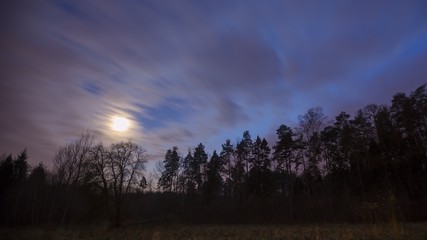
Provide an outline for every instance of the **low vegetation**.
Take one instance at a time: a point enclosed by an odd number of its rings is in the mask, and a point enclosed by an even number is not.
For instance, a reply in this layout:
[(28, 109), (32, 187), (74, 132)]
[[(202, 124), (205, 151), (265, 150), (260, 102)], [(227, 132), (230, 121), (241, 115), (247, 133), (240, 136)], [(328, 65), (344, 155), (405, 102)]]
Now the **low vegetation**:
[(169, 225), (171, 226), (153, 225), (122, 227), (122, 229), (102, 227), (75, 227), (69, 228), (47, 229), (43, 230), (38, 228), (10, 229), (6, 229), (0, 230), (0, 239), (18, 240), (23, 239), (42, 240), (56, 239), (60, 240), (89, 239), (95, 240), (100, 239), (130, 239), (135, 240), (139, 239), (150, 240), (186, 240), (190, 239), (197, 240), (242, 240), (259, 239), (282, 240), (320, 240), (324, 239), (333, 240), (356, 240), (397, 239), (423, 240), (427, 239), (427, 223), (407, 223), (402, 225), (384, 224), (367, 225), (363, 224), (352, 225), (342, 224), (310, 225), (275, 225), (271, 226), (263, 225)]

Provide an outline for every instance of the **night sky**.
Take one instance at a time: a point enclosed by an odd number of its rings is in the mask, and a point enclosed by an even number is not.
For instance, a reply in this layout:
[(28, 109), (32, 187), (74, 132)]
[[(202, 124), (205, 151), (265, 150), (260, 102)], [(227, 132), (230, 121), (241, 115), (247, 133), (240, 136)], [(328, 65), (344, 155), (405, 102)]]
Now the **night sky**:
[[(370, 103), (382, 104), (389, 103), (393, 94), (400, 92), (409, 92), (427, 82), (427, 0), (308, 1), (248, 1), (176, 1), (19, 1), (11, 0), (1, 2), (0, 19), (1, 28), (0, 51), (1, 66), (0, 95), (0, 153), (18, 153), (27, 147), (30, 165), (42, 162), (49, 166), (58, 147), (77, 138), (81, 132), (90, 128), (104, 144), (131, 138), (146, 149), (151, 161), (162, 159), (167, 149), (177, 144), (182, 154), (202, 141), (210, 154), (229, 138), (234, 142), (245, 130), (249, 130), (254, 139), (258, 134), (274, 143), (276, 130), (280, 124), (295, 126), (300, 116), (311, 107), (321, 106), (330, 120), (343, 109), (351, 114)], [(110, 125), (112, 115), (130, 118), (130, 130), (121, 133), (113, 131)]]

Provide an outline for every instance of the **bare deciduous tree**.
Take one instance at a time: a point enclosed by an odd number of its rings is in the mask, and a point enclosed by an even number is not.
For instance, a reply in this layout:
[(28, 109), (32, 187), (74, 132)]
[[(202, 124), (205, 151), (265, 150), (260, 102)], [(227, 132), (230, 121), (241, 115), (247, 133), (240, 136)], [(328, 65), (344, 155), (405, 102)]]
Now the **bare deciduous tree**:
[(61, 222), (64, 223), (67, 217), (69, 210), (71, 200), (69, 195), (71, 190), (77, 186), (83, 183), (85, 178), (87, 174), (88, 165), (88, 161), (91, 155), (93, 144), (93, 140), (94, 138), (90, 131), (85, 131), (87, 132), (82, 133), (80, 137), (72, 143), (66, 145), (60, 148), (56, 154), (54, 158), (54, 172), (56, 172), (56, 180), (59, 185), (66, 189), (62, 189), (66, 195), (59, 196), (64, 198), (65, 204), (63, 207), (63, 211), (61, 219)]
[(97, 184), (103, 192), (109, 213), (111, 212), (111, 206), (114, 214), (109, 214), (110, 218), (116, 227), (121, 225), (122, 209), (124, 197), (130, 192), (138, 187), (141, 180), (144, 169), (144, 163), (146, 162), (145, 151), (142, 147), (130, 141), (113, 144), (107, 149), (100, 144), (93, 148), (91, 162), (92, 176), (93, 182)]
[(72, 143), (64, 146), (59, 149), (54, 158), (54, 169), (57, 174), (57, 179), (58, 183), (68, 185), (76, 185), (83, 182), (84, 177), (85, 173), (84, 172), (87, 168), (87, 160), (89, 159), (90, 155), (93, 145), (93, 141), (94, 137), (89, 131), (82, 133), (80, 137)]

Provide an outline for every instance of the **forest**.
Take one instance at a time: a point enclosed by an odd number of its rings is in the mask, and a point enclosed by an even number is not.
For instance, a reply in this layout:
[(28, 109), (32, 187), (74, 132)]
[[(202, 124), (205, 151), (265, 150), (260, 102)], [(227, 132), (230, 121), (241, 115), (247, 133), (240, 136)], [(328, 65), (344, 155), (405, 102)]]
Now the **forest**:
[(131, 141), (119, 142), (107, 146), (97, 141), (90, 132), (86, 132), (73, 142), (59, 148), (53, 160), (53, 169), (48, 169), (42, 164), (31, 166), (27, 163), (29, 153), (25, 150), (16, 155), (5, 153), (0, 158), (0, 226), (77, 225), (106, 223), (117, 227), (125, 225), (151, 223), (193, 223), (237, 224), (244, 223), (257, 224), (280, 223), (298, 224), (303, 223), (377, 223), (393, 221), (406, 222), (427, 221), (427, 101), (426, 84), (408, 94), (398, 93), (393, 96), (390, 105), (368, 105), (360, 109), (353, 116), (343, 111), (330, 121), (319, 107), (309, 109), (306, 113), (300, 116), (298, 125), (293, 127), (282, 124), (276, 130), (277, 142), (269, 142), (261, 136), (251, 136), (250, 131), (245, 131), (237, 142), (226, 139), (219, 150), (208, 153), (202, 143), (187, 151), (174, 146), (166, 151), (157, 181), (153, 180), (145, 170), (147, 158), (146, 149)]

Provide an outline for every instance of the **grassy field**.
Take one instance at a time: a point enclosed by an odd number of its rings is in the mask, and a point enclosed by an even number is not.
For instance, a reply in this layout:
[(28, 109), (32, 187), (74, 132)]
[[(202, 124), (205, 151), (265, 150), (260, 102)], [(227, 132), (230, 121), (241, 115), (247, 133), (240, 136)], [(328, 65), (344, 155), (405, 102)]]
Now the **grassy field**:
[(111, 229), (104, 227), (76, 227), (52, 229), (27, 228), (7, 229), (0, 229), (0, 238), (5, 240), (10, 239), (57, 239), (61, 240), (72, 239), (101, 239), (105, 240), (110, 239), (130, 239), (165, 240), (173, 239), (192, 240), (238, 240), (260, 239), (307, 240), (311, 239), (315, 240), (326, 239), (344, 240), (390, 239), (427, 240), (427, 223), (407, 223), (403, 224), (350, 225), (344, 224), (307, 225), (303, 226), (297, 225), (277, 225), (273, 226), (253, 225), (178, 225), (167, 226), (153, 225), (124, 227), (119, 229)]

